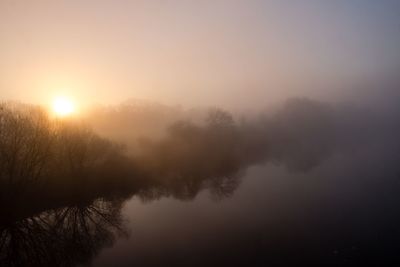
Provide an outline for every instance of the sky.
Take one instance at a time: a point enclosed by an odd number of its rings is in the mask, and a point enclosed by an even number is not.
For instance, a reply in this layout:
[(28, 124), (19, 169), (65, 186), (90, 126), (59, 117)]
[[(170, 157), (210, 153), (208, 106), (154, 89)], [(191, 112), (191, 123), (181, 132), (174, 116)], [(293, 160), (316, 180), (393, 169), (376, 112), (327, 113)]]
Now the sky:
[[(0, 0), (0, 99), (39, 103), (46, 103), (59, 94), (66, 95), (83, 105), (95, 103), (116, 104), (131, 98), (143, 99), (176, 105), (202, 106), (217, 105), (225, 107), (261, 107), (292, 96), (302, 96), (325, 99), (342, 99), (350, 95), (349, 90), (385, 74), (398, 70), (400, 59), (400, 0), (339, 0), (335, 1), (299, 0), (244, 1), (228, 0), (183, 1), (63, 0)], [(361, 88), (356, 91), (357, 96), (369, 90)]]

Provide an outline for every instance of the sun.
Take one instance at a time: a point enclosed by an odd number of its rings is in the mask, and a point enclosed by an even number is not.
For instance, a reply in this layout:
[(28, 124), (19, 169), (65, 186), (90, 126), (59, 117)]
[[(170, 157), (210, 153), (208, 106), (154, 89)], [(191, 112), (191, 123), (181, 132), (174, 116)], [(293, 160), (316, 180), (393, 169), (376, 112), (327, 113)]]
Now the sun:
[(63, 97), (58, 97), (53, 100), (53, 110), (56, 115), (62, 117), (68, 116), (75, 112), (75, 106), (73, 102), (69, 98)]

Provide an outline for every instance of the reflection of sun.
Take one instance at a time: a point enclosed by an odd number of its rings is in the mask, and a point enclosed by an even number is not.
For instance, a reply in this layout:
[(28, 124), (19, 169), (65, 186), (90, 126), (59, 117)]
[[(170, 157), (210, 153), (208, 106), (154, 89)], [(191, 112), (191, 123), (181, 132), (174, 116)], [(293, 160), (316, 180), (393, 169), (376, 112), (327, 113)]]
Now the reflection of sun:
[(61, 117), (70, 115), (71, 114), (75, 111), (75, 106), (73, 102), (69, 99), (65, 97), (58, 97), (54, 99), (53, 104), (53, 110), (57, 116), (61, 116)]

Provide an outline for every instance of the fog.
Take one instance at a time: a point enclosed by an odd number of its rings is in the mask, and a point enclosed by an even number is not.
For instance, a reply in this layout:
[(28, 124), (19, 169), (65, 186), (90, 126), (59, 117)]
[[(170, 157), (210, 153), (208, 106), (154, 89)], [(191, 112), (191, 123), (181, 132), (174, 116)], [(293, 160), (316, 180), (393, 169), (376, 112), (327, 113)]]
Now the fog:
[[(290, 171), (305, 172), (319, 165), (334, 154), (376, 149), (386, 150), (389, 158), (399, 145), (397, 139), (399, 127), (397, 108), (386, 105), (384, 109), (376, 106), (321, 102), (304, 98), (292, 98), (273, 109), (255, 114), (234, 114), (216, 107), (203, 110), (189, 110), (158, 104), (137, 103), (95, 108), (85, 118), (60, 120), (50, 118), (42, 108), (26, 104), (12, 103), (3, 104), (1, 108), (1, 178), (6, 195), (33, 193), (37, 190), (46, 195), (58, 198), (79, 196), (89, 198), (104, 194), (111, 195), (116, 190), (122, 190), (129, 194), (140, 192), (147, 198), (172, 195), (179, 198), (194, 198), (200, 189), (207, 188), (223, 194), (231, 194), (239, 182), (240, 172), (252, 165), (269, 162), (284, 166)], [(227, 185), (224, 177), (229, 177), (230, 181)]]
[[(114, 105), (133, 97), (175, 106), (180, 105), (188, 108), (213, 105), (227, 109), (260, 109), (272, 104), (278, 104), (290, 97), (307, 97), (324, 101), (353, 101), (382, 93), (382, 83), (392, 80), (384, 76), (397, 76), (399, 65), (399, 5), (397, 1), (387, 0), (366, 2), (362, 0), (326, 2), (304, 0), (294, 3), (290, 1), (231, 1), (223, 0), (216, 2), (185, 3), (181, 1), (156, 2), (142, 1), (86, 1), (37, 2), (24, 1), (1, 1), (0, 6), (0, 71), (1, 99), (46, 104), (59, 94), (68, 94), (82, 105), (87, 106), (97, 103)], [(369, 85), (383, 79), (374, 86)]]
[[(212, 201), (219, 201), (232, 197), (241, 184), (247, 170), (253, 166), (266, 165), (280, 166), (290, 173), (298, 173), (302, 176), (338, 157), (362, 157), (373, 178), (359, 177), (359, 166), (354, 169), (355, 176), (346, 181), (342, 179), (330, 179), (331, 193), (347, 187), (351, 193), (355, 183), (369, 184), (364, 189), (368, 195), (375, 190), (385, 194), (388, 200), (396, 197), (393, 186), (400, 172), (398, 165), (400, 144), (398, 140), (400, 129), (398, 106), (390, 106), (390, 99), (384, 103), (324, 102), (303, 97), (288, 99), (280, 104), (257, 112), (230, 112), (217, 107), (188, 109), (143, 101), (129, 101), (117, 106), (97, 106), (87, 113), (86, 117), (59, 119), (51, 117), (44, 108), (35, 105), (11, 102), (1, 104), (0, 112), (0, 160), (2, 227), (2, 261), (16, 265), (63, 264), (69, 266), (90, 261), (107, 244), (112, 244), (114, 239), (125, 232), (120, 213), (121, 206), (112, 207), (113, 203), (121, 203), (135, 196), (145, 203), (167, 198), (193, 202), (203, 190), (209, 191)], [(83, 244), (73, 243), (68, 236), (78, 226), (88, 243), (84, 245), (88, 250), (80, 251), (81, 256), (74, 258), (55, 258), (51, 255), (63, 250), (66, 245), (78, 250)], [(54, 251), (41, 249), (54, 238), (60, 242), (53, 246)], [(27, 235), (33, 235), (37, 243), (26, 243)], [(325, 190), (317, 181), (312, 185), (316, 191)], [(89, 233), (81, 225), (87, 221), (89, 228), (98, 229)], [(102, 203), (106, 208), (96, 211), (95, 203)], [(23, 237), (15, 235), (14, 227), (23, 233)], [(385, 168), (374, 169), (376, 164), (384, 164)], [(390, 204), (386, 201), (379, 201), (378, 206)], [(91, 217), (101, 211), (99, 219)], [(76, 211), (81, 218), (70, 215)], [(59, 228), (65, 223), (66, 231)], [(387, 256), (394, 260), (388, 251)], [(329, 172), (334, 176), (334, 169)], [(225, 262), (223, 253), (221, 260)]]
[(310, 0), (288, 1), (281, 0), (261, 1), (224, 0), (218, 1), (53, 1), (3, 0), (0, 6), (0, 266), (277, 266), (317, 265), (322, 266), (400, 266), (399, 243), (400, 115), (400, 6), (398, 1), (386, 0), (318, 1)]

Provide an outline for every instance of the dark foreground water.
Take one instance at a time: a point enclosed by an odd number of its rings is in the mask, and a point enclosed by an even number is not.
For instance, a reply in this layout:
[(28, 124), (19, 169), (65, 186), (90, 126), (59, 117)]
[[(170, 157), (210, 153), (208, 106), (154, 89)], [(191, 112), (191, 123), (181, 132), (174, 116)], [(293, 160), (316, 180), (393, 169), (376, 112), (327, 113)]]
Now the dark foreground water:
[(104, 249), (93, 259), (93, 266), (145, 266), (149, 265), (172, 266), (207, 266), (236, 265), (277, 266), (297, 266), (303, 263), (321, 265), (352, 265), (359, 264), (381, 266), (396, 265), (400, 264), (400, 255), (397, 251), (400, 247), (400, 209), (399, 205), (400, 177), (396, 170), (395, 155), (389, 155), (387, 150), (374, 149), (370, 146), (364, 150), (336, 154), (308, 172), (300, 172), (288, 171), (285, 167), (269, 164), (250, 167), (243, 176), (241, 184), (231, 197), (216, 199), (204, 190), (192, 201), (183, 201), (170, 198), (165, 198), (145, 203), (135, 197), (124, 203), (122, 212), (128, 234), (117, 239), (115, 243)]

